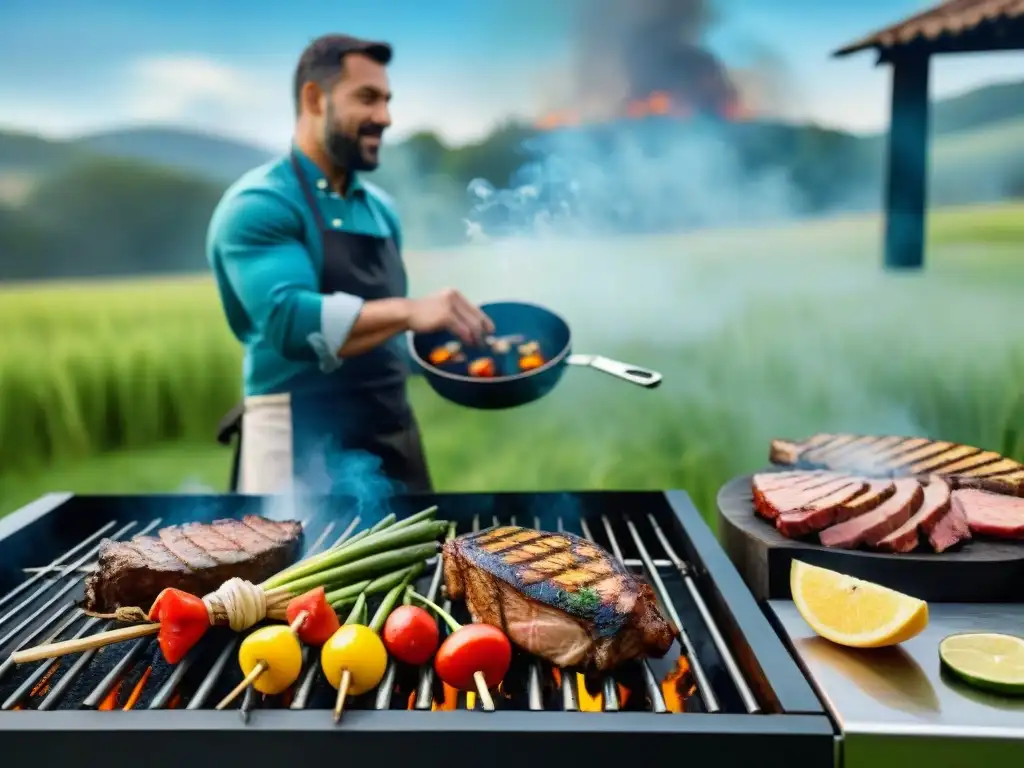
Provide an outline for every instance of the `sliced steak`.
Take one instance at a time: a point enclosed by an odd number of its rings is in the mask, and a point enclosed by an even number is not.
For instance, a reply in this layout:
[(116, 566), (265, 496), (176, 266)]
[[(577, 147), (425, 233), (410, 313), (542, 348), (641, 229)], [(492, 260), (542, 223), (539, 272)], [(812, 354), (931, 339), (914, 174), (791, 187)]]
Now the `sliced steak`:
[(1024, 499), (1010, 497), (973, 489), (962, 489), (953, 492), (953, 506), (963, 514), (972, 533), (1006, 539), (1024, 539)]
[(870, 482), (863, 492), (843, 504), (841, 508), (837, 511), (835, 523), (841, 523), (877, 508), (895, 493), (895, 484), (890, 480), (875, 480)]
[(941, 553), (962, 542), (971, 541), (972, 535), (967, 520), (961, 508), (951, 498), (951, 503), (944, 514), (935, 521), (930, 527), (924, 526), (922, 528), (933, 550), (937, 553)]
[(97, 569), (87, 577), (83, 608), (92, 612), (109, 613), (120, 607), (134, 606), (148, 611), (154, 599), (164, 588), (173, 587), (201, 596), (213, 591), (230, 578), (237, 577), (258, 583), (288, 566), (300, 552), (302, 540), (302, 526), (298, 521), (272, 521), (252, 515), (239, 520), (218, 520), (210, 524), (192, 523), (160, 529), (156, 536), (138, 536), (128, 541), (103, 540), (100, 545)]
[(861, 545), (872, 546), (905, 523), (918, 508), (922, 502), (923, 492), (921, 485), (914, 479), (904, 478), (894, 481), (895, 491), (891, 497), (875, 509), (852, 519), (825, 529), (820, 534), (820, 543), (825, 546), (848, 549), (854, 549)]
[(915, 550), (920, 543), (920, 533), (926, 534), (934, 528), (938, 521), (948, 513), (950, 506), (950, 497), (951, 491), (948, 483), (940, 477), (933, 476), (925, 487), (921, 506), (907, 522), (878, 542), (875, 549), (886, 552), (905, 553)]
[(951, 482), (958, 488), (970, 488), (979, 489), (1002, 495), (1024, 497), (1024, 470), (990, 477), (970, 477), (959, 474), (950, 477)]
[(851, 479), (846, 485), (835, 490), (827, 495), (809, 502), (796, 509), (782, 511), (776, 518), (776, 527), (779, 532), (788, 537), (795, 538), (819, 531), (835, 523), (837, 516), (844, 506), (868, 488), (868, 483)]
[(797, 480), (793, 484), (766, 490), (761, 488), (755, 483), (753, 487), (753, 500), (755, 511), (763, 517), (773, 521), (784, 511), (800, 509), (810, 503), (827, 496), (858, 481), (856, 478), (823, 473), (810, 480)]
[(510, 525), (475, 534), (462, 536), (445, 543), (443, 551), (445, 583), (451, 599), (464, 598), (474, 621), (498, 626), (518, 646), (561, 667), (579, 665), (608, 670), (639, 656), (663, 657), (679, 632), (660, 614), (652, 589), (599, 546), (570, 534), (542, 532)]

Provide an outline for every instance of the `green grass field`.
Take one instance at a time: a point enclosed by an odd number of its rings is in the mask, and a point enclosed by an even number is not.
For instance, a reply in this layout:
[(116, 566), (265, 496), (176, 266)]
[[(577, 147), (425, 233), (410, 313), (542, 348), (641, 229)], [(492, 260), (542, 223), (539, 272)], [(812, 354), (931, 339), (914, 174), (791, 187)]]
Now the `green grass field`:
[[(410, 280), (416, 294), (455, 284), (477, 301), (519, 297), (559, 309), (573, 325), (577, 352), (599, 353), (660, 370), (666, 375), (662, 388), (648, 392), (590, 370), (568, 370), (559, 388), (543, 401), (506, 413), (474, 413), (443, 402), (419, 380), (412, 387), (436, 483), (443, 490), (614, 488), (686, 488), (705, 512), (711, 512), (716, 489), (729, 477), (764, 465), (770, 438), (823, 431), (912, 432), (982, 445), (1024, 459), (1024, 331), (1020, 287), (1024, 282), (1024, 206), (938, 212), (931, 220), (928, 270), (918, 275), (888, 275), (879, 268), (880, 221), (872, 217), (819, 222), (792, 227), (665, 237), (612, 238), (594, 242), (501, 244), (408, 256)], [(0, 510), (8, 511), (48, 490), (125, 493), (177, 489), (200, 483), (223, 488), (231, 457), (213, 442), (214, 425), (238, 393), (239, 352), (224, 323), (212, 284), (204, 278), (188, 280), (9, 287), (0, 296)]]

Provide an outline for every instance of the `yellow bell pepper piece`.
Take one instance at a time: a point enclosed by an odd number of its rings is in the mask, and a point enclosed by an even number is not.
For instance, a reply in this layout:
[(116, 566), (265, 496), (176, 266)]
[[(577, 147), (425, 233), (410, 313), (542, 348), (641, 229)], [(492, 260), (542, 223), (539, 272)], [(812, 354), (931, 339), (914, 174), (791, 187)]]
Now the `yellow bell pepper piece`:
[(269, 669), (253, 681), (253, 687), (261, 693), (272, 695), (280, 694), (289, 688), (300, 676), (302, 665), (302, 653), (299, 641), (287, 626), (277, 625), (260, 628), (248, 635), (241, 643), (238, 657), (240, 666), (244, 675), (248, 675), (261, 661), (269, 665)]
[(376, 687), (383, 678), (387, 664), (387, 653), (382, 641), (372, 629), (358, 624), (351, 624), (340, 627), (321, 649), (321, 661), (322, 669), (329, 683), (336, 689), (340, 686), (343, 672), (347, 670), (350, 674), (349, 695), (357, 696)]

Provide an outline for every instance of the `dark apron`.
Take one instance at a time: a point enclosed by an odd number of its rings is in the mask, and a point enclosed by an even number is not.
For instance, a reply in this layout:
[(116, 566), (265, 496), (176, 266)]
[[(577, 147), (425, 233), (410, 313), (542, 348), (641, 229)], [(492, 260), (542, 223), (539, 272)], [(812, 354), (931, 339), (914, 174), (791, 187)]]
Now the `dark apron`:
[[(399, 486), (396, 490), (417, 493), (431, 492), (432, 488), (419, 429), (406, 394), (407, 363), (398, 337), (363, 354), (345, 359), (340, 371), (331, 375), (340, 385), (328, 394), (293, 393), (291, 398), (293, 471), (300, 483), (316, 490), (375, 497), (390, 490), (380, 488), (381, 475)], [(314, 217), (322, 239), (323, 263), (320, 278), (321, 294), (340, 292), (358, 296), (367, 301), (406, 296), (407, 276), (395, 240), (328, 229), (312, 187), (294, 154), (290, 158), (307, 204)], [(237, 488), (238, 460), (237, 447), (232, 484)]]

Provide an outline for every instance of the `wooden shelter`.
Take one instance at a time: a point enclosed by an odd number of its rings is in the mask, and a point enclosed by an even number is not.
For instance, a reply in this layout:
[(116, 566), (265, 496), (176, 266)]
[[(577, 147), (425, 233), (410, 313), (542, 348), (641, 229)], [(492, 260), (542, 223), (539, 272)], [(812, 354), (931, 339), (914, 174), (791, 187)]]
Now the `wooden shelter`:
[(885, 266), (893, 268), (919, 268), (923, 267), (928, 174), (929, 116), (929, 65), (932, 54), (986, 52), (1024, 49), (1024, 0), (951, 0), (859, 40), (835, 52), (834, 56), (843, 56), (868, 49), (876, 49), (879, 56), (878, 63), (892, 65), (891, 119), (886, 172)]

